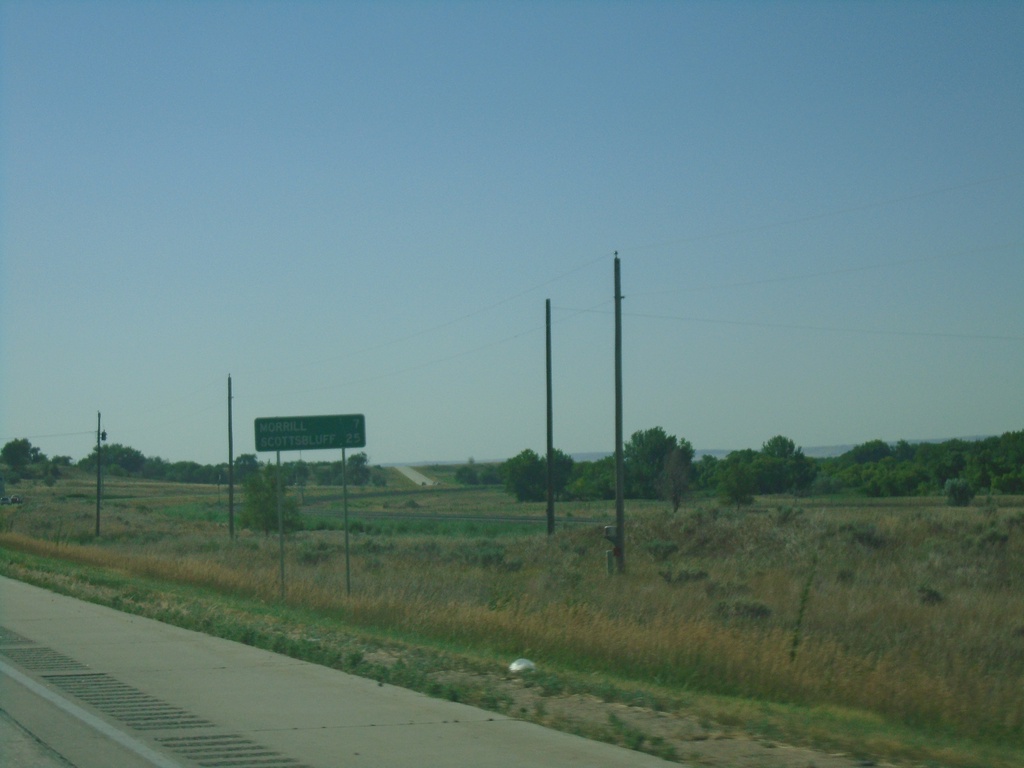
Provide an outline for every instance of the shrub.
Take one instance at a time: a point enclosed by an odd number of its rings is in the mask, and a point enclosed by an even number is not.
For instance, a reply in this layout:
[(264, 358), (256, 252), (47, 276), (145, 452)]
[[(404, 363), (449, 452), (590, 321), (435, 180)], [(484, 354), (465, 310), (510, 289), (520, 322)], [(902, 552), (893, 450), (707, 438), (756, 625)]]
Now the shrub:
[(679, 550), (679, 545), (671, 541), (656, 540), (649, 543), (646, 547), (647, 551), (651, 554), (654, 559), (658, 561), (664, 561)]
[(723, 619), (735, 619), (764, 620), (770, 618), (772, 611), (770, 607), (764, 603), (759, 601), (741, 598), (732, 600), (720, 601), (715, 606), (716, 613)]
[(709, 575), (707, 571), (696, 569), (691, 569), (681, 568), (674, 574), (670, 568), (666, 571), (659, 571), (659, 575), (668, 583), (673, 583), (680, 584), (708, 579)]
[(857, 522), (840, 526), (840, 531), (848, 533), (852, 541), (870, 549), (883, 549), (888, 543), (886, 536), (881, 532), (877, 528), (874, 524)]
[(944, 489), (948, 504), (951, 506), (964, 507), (969, 505), (974, 496), (974, 491), (970, 485), (965, 479), (959, 478), (949, 478), (945, 484)]
[[(243, 503), (239, 521), (242, 526), (268, 534), (278, 528), (278, 503), (277, 468), (273, 465), (269, 465), (262, 470), (252, 475), (245, 481)], [(281, 503), (281, 514), (285, 530), (290, 531), (302, 529), (302, 522), (299, 515), (298, 504), (294, 498), (282, 494)]]

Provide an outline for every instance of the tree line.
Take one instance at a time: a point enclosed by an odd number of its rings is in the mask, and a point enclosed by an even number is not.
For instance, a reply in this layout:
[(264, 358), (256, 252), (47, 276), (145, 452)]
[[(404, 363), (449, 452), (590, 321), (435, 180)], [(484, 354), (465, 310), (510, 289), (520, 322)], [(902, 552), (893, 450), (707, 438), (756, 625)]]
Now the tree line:
[[(731, 504), (751, 503), (755, 495), (786, 494), (802, 495), (848, 493), (877, 497), (945, 494), (952, 504), (963, 504), (980, 493), (1024, 494), (1024, 430), (973, 441), (956, 439), (940, 442), (911, 443), (904, 440), (891, 444), (873, 439), (832, 458), (810, 458), (789, 438), (779, 434), (763, 443), (760, 450), (748, 449), (733, 451), (721, 458), (707, 454), (694, 461), (695, 451), (688, 440), (668, 434), (661, 426), (635, 432), (623, 446), (625, 498), (664, 499), (677, 509), (686, 493), (697, 492), (716, 496)], [(552, 462), (552, 486), (557, 499), (567, 501), (611, 500), (615, 497), (615, 456), (580, 463), (557, 449)], [(506, 491), (521, 501), (543, 501), (547, 493), (547, 460), (528, 448), (499, 466)]]
[[(171, 462), (159, 457), (147, 457), (137, 449), (117, 443), (102, 445), (101, 459), (104, 472), (109, 477), (132, 477), (169, 482), (207, 484), (227, 484), (229, 475), (228, 463), (202, 464), (192, 461)], [(10, 440), (0, 451), (0, 462), (5, 466), (4, 477), (8, 483), (15, 484), (21, 479), (38, 479), (51, 484), (60, 478), (64, 469), (74, 467), (94, 474), (96, 470), (97, 446), (88, 455), (77, 462), (66, 456), (47, 457), (26, 438)], [(282, 474), (288, 483), (301, 486), (312, 484), (328, 486), (342, 484), (343, 469), (347, 471), (347, 482), (351, 485), (386, 485), (386, 475), (381, 467), (371, 466), (365, 451), (347, 456), (345, 465), (340, 461), (308, 463), (301, 461), (282, 462)], [(241, 484), (265, 467), (255, 454), (241, 454), (233, 460), (234, 481)]]
[[(945, 494), (958, 504), (978, 494), (1024, 494), (1024, 430), (976, 440), (953, 439), (941, 442), (867, 441), (833, 458), (810, 458), (789, 438), (778, 434), (763, 443), (760, 449), (741, 449), (720, 457), (705, 454), (697, 460), (691, 442), (656, 427), (635, 432), (624, 446), (624, 489), (626, 498), (666, 500), (676, 509), (686, 494), (699, 493), (736, 504), (750, 503), (755, 495), (791, 493), (796, 495), (849, 493), (877, 497)], [(216, 484), (228, 482), (228, 463), (202, 464), (191, 461), (170, 462), (158, 457), (148, 457), (136, 449), (116, 443), (102, 446), (102, 462), (108, 476), (131, 476), (171, 482)], [(456, 469), (455, 480), (466, 485), (501, 485), (519, 501), (543, 501), (547, 493), (547, 460), (529, 448), (500, 464), (477, 464), (471, 459)], [(551, 479), (557, 500), (609, 500), (615, 497), (615, 459), (611, 455), (595, 461), (576, 461), (563, 451), (555, 450)], [(49, 458), (26, 439), (15, 439), (0, 448), (0, 462), (6, 482), (14, 485), (23, 477), (54, 483), (69, 466), (95, 473), (97, 448), (75, 464), (67, 455)], [(351, 485), (387, 485), (383, 468), (370, 465), (365, 452), (347, 456), (347, 463), (291, 461), (281, 466), (287, 485), (341, 485), (343, 468)], [(234, 460), (234, 478), (239, 485), (266, 467), (254, 454), (242, 454)]]

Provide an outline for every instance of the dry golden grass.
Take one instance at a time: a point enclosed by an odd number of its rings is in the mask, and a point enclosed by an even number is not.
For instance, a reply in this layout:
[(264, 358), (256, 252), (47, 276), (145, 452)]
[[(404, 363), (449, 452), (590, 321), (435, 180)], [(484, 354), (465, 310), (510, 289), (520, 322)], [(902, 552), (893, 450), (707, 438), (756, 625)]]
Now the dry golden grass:
[[(601, 671), (669, 687), (872, 712), (896, 722), (975, 739), (1013, 744), (1024, 740), (1024, 502), (1004, 497), (998, 505), (953, 509), (932, 498), (877, 503), (771, 500), (746, 510), (718, 509), (713, 503), (693, 504), (673, 516), (659, 504), (628, 504), (628, 573), (609, 578), (598, 526), (561, 526), (554, 537), (537, 534), (481, 539), (446, 533), (386, 536), (365, 533), (351, 536), (352, 595), (347, 597), (342, 533), (334, 531), (306, 532), (289, 537), (287, 569), (287, 602), (339, 617), (350, 623), (495, 653), (529, 656), (574, 669)], [(82, 497), (54, 492), (32, 509), (10, 512), (0, 546), (272, 601), (279, 596), (277, 541), (245, 533), (228, 542), (216, 489), (193, 489), (186, 500), (173, 488), (125, 482), (120, 498), (107, 503), (104, 539), (90, 543), (91, 512)], [(496, 496), (481, 515), (538, 514), (539, 508), (511, 504)], [(443, 508), (453, 499), (417, 489), (418, 509)], [(576, 516), (607, 516), (607, 509), (577, 507)], [(195, 508), (206, 508), (213, 522), (205, 522)]]

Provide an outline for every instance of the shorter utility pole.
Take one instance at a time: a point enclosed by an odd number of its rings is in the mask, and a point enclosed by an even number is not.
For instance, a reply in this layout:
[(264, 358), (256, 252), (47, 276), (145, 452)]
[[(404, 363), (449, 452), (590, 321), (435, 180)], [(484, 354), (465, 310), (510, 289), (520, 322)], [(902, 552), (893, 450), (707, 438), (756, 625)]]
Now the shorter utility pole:
[(343, 513), (345, 556), (346, 588), (346, 594), (350, 596), (351, 592), (350, 557), (349, 538), (349, 521), (348, 504), (347, 481), (347, 462), (346, 449), (342, 446), (342, 468), (343, 490)]
[(97, 412), (97, 441), (96, 445), (97, 465), (96, 517), (95, 526), (95, 535), (98, 539), (100, 535), (101, 504), (102, 488), (102, 449), (101, 442), (106, 440), (106, 433), (101, 428), (101, 413)]
[(228, 473), (229, 496), (228, 500), (229, 524), (229, 538), (233, 541), (235, 536), (234, 525), (234, 482), (233, 459), (233, 438), (232, 415), (232, 386), (231, 377), (229, 373), (228, 378), (228, 448), (229, 452)]

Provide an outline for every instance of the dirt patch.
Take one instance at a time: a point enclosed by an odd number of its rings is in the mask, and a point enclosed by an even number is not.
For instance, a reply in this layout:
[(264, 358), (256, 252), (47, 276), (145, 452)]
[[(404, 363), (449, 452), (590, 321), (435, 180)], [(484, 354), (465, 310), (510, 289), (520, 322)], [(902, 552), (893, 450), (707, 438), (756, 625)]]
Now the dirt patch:
[(583, 694), (549, 693), (527, 673), (522, 675), (448, 671), (430, 676), (441, 684), (464, 690), (485, 689), (500, 711), (506, 714), (546, 726), (653, 754), (673, 762), (718, 768), (857, 768), (894, 765), (843, 754), (836, 754), (752, 736), (741, 729), (729, 727), (688, 713), (659, 711), (647, 706), (605, 701), (595, 695)]

